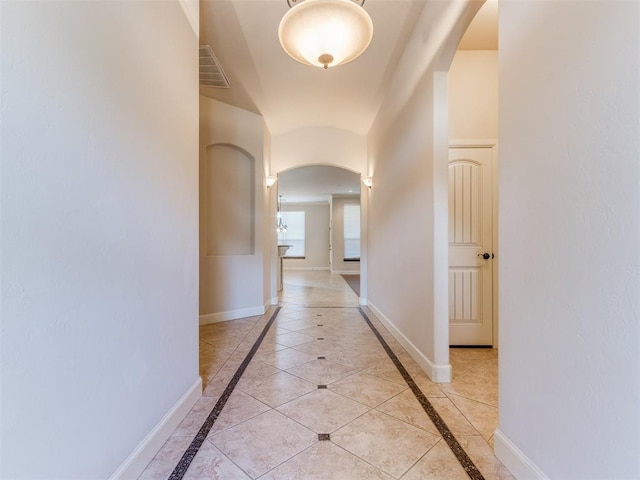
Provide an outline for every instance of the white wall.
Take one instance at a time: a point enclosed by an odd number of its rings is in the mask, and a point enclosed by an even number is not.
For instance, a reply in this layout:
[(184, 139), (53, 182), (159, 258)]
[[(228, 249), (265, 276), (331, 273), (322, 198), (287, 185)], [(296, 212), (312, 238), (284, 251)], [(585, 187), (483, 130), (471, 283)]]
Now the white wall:
[(207, 256), (224, 256), (253, 255), (255, 251), (255, 211), (256, 173), (255, 158), (247, 152), (232, 145), (219, 144), (207, 146), (205, 156), (202, 160), (200, 172), (201, 183), (200, 196), (201, 200), (200, 209), (202, 216), (201, 230), (206, 238), (203, 253)]
[(197, 161), (198, 109), (198, 40), (178, 2), (2, 2), (2, 144), (1, 355), (2, 373), (1, 478), (108, 478), (183, 395), (198, 384), (198, 165)]
[(434, 327), (433, 318), (429, 313), (433, 307), (433, 293), (431, 289), (433, 274), (433, 215), (428, 206), (433, 204), (433, 154), (431, 150), (433, 104), (431, 79), (427, 77), (413, 97), (412, 101), (396, 119), (392, 128), (372, 140), (370, 147), (375, 156), (373, 164), (375, 185), (372, 189), (369, 199), (369, 257), (368, 274), (369, 282), (368, 301), (391, 321), (401, 334), (413, 344), (418, 352), (434, 364)]
[(368, 244), (367, 299), (369, 304), (413, 357), (433, 380), (444, 383), (450, 380), (448, 353), (448, 194), (447, 150), (449, 142), (448, 127), (447, 76), (440, 68), (447, 69), (455, 51), (455, 47), (481, 3), (470, 2), (428, 2), (400, 60), (388, 95), (382, 105), (368, 137), (368, 173), (373, 175), (373, 185), (368, 198)]
[(295, 270), (297, 269), (306, 270), (329, 270), (329, 237), (330, 209), (329, 204), (301, 204), (287, 203), (282, 205), (282, 211), (301, 211), (305, 212), (305, 259), (284, 258), (283, 269)]
[(449, 71), (449, 135), (452, 140), (496, 140), (498, 136), (498, 54), (497, 50), (458, 50), (455, 55)]
[(640, 4), (636, 2), (544, 2), (519, 0), (500, 2), (500, 121), (501, 167), (499, 176), (501, 264), (500, 413), (496, 449), (500, 458), (520, 478), (540, 478), (540, 470), (549, 478), (584, 479), (640, 479), (640, 320), (640, 172), (639, 167)]
[(320, 126), (296, 130), (272, 137), (271, 146), (271, 172), (281, 172), (298, 166), (323, 164), (337, 166), (357, 172), (365, 171), (367, 159), (367, 144), (365, 136), (357, 135), (351, 132), (339, 129)]
[(331, 231), (332, 241), (331, 241), (333, 257), (331, 267), (332, 271), (338, 273), (360, 273), (360, 261), (344, 261), (344, 205), (360, 205), (360, 201), (359, 197), (342, 197), (333, 195), (331, 220), (332, 226)]
[(361, 259), (360, 266), (360, 305), (367, 305), (368, 301), (368, 273), (369, 239), (369, 197), (371, 189), (361, 183), (360, 190), (360, 197), (361, 215), (360, 220), (361, 234), (360, 255)]
[[(217, 192), (207, 192), (206, 177), (201, 174), (200, 187), (202, 191), (200, 209), (201, 222), (200, 295), (200, 307), (201, 323), (207, 323), (226, 320), (264, 313), (264, 309), (270, 295), (265, 278), (269, 276), (269, 272), (265, 271), (265, 256), (269, 250), (269, 239), (265, 239), (265, 204), (268, 200), (265, 184), (264, 153), (264, 124), (261, 116), (206, 97), (200, 96), (200, 169), (203, 173), (207, 155), (207, 147), (214, 145), (229, 147), (244, 152), (244, 155), (252, 158), (255, 178), (254, 187), (253, 233), (255, 237), (252, 254), (207, 255), (205, 247), (209, 226), (206, 221), (207, 210), (221, 206), (223, 198), (214, 198), (232, 194), (231, 185), (222, 188)], [(212, 235), (224, 236), (229, 233), (222, 227)], [(213, 203), (207, 205), (207, 198), (211, 194), (214, 199)], [(251, 215), (244, 220), (251, 222)]]
[[(272, 187), (265, 189), (264, 196), (264, 216), (265, 220), (264, 225), (265, 252), (264, 259), (264, 275), (263, 286), (265, 294), (265, 305), (270, 304), (277, 305), (278, 301), (277, 296), (277, 291), (279, 284), (279, 261), (277, 247), (276, 217), (277, 209), (277, 182)], [(264, 126), (264, 143), (263, 141), (265, 175), (273, 176), (271, 168), (271, 134), (266, 124)], [(265, 188), (266, 186), (266, 176), (265, 178)]]

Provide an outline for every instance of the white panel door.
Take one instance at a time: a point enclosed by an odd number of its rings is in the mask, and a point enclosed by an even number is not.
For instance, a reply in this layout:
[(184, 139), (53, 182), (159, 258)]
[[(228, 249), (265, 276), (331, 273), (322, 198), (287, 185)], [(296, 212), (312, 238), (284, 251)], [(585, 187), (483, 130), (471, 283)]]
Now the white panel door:
[(493, 275), (492, 226), (492, 148), (449, 148), (449, 305), (450, 345), (492, 345), (493, 331), (492, 279)]

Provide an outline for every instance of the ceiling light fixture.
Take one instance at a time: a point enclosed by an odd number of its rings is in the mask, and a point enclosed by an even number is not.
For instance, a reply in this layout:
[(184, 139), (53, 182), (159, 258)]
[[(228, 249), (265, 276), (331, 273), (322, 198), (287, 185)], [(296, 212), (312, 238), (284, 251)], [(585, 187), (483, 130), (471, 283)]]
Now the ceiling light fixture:
[(326, 68), (344, 64), (356, 58), (366, 50), (373, 36), (373, 22), (363, 7), (364, 0), (286, 0), (291, 8), (281, 20), (279, 28), (279, 40), (286, 53), (296, 60), (304, 64)]

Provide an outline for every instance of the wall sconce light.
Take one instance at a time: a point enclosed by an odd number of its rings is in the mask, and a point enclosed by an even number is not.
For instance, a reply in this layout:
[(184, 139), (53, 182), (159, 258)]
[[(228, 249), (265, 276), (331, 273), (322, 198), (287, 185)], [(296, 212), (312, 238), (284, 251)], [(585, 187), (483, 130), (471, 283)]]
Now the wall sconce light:
[(372, 177), (370, 176), (365, 176), (367, 177), (362, 177), (361, 180), (364, 185), (369, 188), (372, 188)]
[(277, 180), (277, 177), (273, 176), (267, 176), (266, 179), (266, 184), (267, 188), (269, 188), (275, 184)]

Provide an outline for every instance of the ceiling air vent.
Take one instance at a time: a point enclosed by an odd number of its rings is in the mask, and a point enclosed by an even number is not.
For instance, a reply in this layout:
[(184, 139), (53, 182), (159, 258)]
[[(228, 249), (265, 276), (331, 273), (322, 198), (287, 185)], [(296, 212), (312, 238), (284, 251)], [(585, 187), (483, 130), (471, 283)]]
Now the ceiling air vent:
[(230, 84), (223, 70), (209, 45), (201, 45), (199, 48), (199, 57), (200, 73), (199, 71), (200, 86), (206, 87), (223, 88), (230, 88)]

